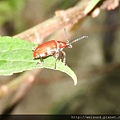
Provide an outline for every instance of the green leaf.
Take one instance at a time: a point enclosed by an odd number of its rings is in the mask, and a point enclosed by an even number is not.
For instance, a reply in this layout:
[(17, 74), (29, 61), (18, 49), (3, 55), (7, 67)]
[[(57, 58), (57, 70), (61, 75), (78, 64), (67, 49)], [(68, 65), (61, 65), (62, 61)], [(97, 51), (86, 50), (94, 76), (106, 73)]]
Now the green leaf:
[(91, 0), (89, 4), (87, 6), (84, 12), (86, 14), (90, 12), (98, 3), (98, 2), (102, 0)]
[(73, 78), (75, 86), (77, 83), (77, 78), (74, 72), (66, 65), (66, 66), (61, 62), (58, 60), (56, 65), (56, 69), (54, 69), (55, 63), (55, 58), (51, 56), (44, 59), (44, 64), (38, 64), (37, 65), (38, 61), (40, 63), (40, 59), (34, 60), (33, 57), (32, 47), (36, 47), (38, 46), (34, 44), (27, 41), (18, 39), (19, 38), (5, 37), (0, 37), (0, 75), (13, 75), (11, 74), (21, 72), (23, 71), (30, 70), (38, 68), (46, 68), (56, 70), (58, 70), (67, 74)]

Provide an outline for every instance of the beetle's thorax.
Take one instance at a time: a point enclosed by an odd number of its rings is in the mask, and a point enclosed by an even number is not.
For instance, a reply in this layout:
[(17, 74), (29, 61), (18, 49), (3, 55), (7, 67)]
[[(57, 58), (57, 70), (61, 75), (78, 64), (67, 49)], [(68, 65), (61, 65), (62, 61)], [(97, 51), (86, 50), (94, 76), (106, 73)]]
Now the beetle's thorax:
[(62, 49), (67, 48), (72, 48), (72, 45), (63, 41), (57, 41), (59, 45), (59, 48), (64, 48)]

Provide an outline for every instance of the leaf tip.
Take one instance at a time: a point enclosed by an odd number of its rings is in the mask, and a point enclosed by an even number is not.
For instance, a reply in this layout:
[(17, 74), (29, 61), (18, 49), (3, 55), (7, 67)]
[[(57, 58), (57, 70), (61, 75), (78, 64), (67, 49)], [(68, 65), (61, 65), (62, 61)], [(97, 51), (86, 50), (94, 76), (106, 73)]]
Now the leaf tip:
[(74, 86), (78, 85), (77, 84), (77, 76), (74, 80), (73, 78), (74, 82)]
[(77, 84), (77, 79), (74, 83), (74, 86), (78, 85)]

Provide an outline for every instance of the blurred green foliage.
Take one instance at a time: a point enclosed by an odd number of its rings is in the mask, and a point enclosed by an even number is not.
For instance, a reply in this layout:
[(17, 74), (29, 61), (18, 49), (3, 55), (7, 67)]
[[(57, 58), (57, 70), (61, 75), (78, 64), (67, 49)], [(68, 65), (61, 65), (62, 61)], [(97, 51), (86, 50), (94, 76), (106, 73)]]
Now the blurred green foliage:
[[(7, 33), (4, 34), (9, 35), (14, 35), (19, 33), (37, 24), (42, 21), (47, 19), (53, 16), (54, 16), (54, 12), (57, 10), (66, 9), (75, 5), (79, 0), (68, 0), (70, 1), (62, 0), (58, 1), (54, 0), (46, 1), (48, 0), (38, 0), (34, 1), (28, 0), (0, 0), (0, 27), (4, 27), (5, 25), (5, 30), (7, 30)], [(9, 23), (10, 25), (10, 31), (9, 28)], [(11, 27), (12, 29), (14, 31), (11, 31)], [(11, 32), (13, 33), (8, 33)], [(6, 24), (7, 22), (7, 26)]]
[[(13, 20), (14, 21), (14, 25), (17, 26), (19, 25), (20, 21), (21, 11), (24, 5), (24, 0), (1, 0), (0, 3), (0, 27), (4, 25), (7, 21)], [(16, 26), (15, 28), (17, 28)]]

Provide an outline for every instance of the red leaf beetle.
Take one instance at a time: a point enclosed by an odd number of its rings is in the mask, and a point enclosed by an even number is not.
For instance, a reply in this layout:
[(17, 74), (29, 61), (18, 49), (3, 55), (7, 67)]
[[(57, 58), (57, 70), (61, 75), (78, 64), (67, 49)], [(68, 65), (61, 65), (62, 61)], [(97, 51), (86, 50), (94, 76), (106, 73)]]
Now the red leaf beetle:
[(43, 59), (49, 56), (54, 56), (56, 60), (54, 69), (56, 69), (56, 63), (61, 52), (63, 59), (63, 63), (66, 64), (65, 61), (66, 63), (66, 53), (62, 50), (65, 48), (72, 48), (72, 44), (84, 38), (88, 38), (88, 36), (83, 36), (79, 38), (74, 40), (75, 41), (69, 42), (69, 41), (66, 31), (65, 27), (64, 30), (66, 37), (66, 42), (54, 40), (48, 41), (40, 45), (35, 49), (33, 49), (33, 58), (36, 59), (40, 59), (42, 63), (43, 61)]

